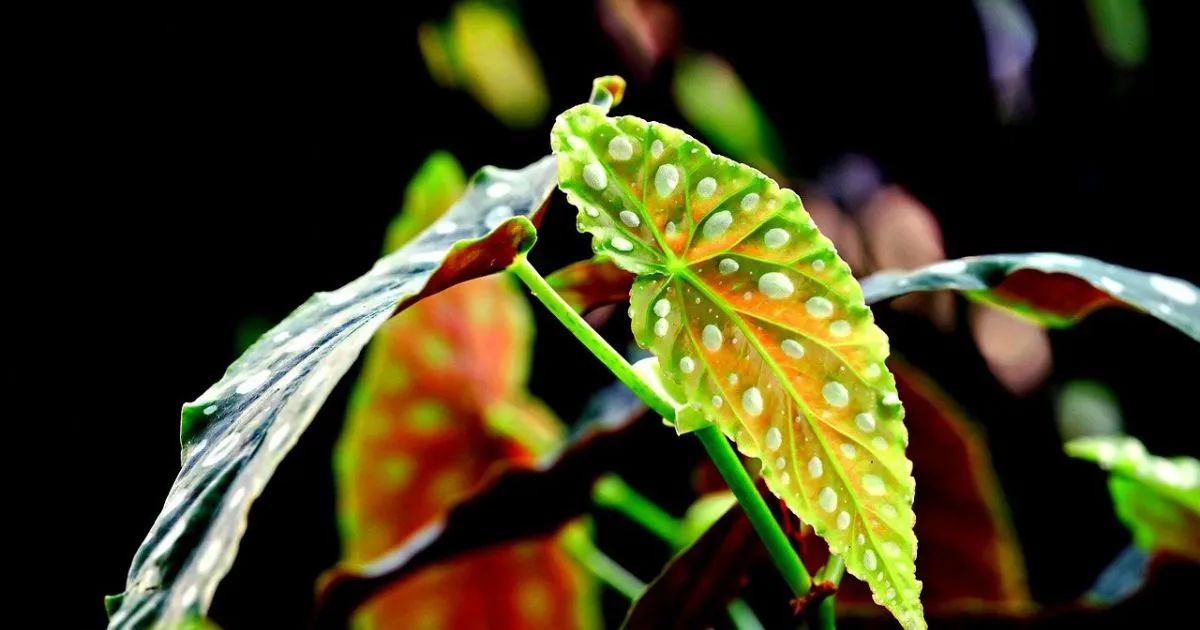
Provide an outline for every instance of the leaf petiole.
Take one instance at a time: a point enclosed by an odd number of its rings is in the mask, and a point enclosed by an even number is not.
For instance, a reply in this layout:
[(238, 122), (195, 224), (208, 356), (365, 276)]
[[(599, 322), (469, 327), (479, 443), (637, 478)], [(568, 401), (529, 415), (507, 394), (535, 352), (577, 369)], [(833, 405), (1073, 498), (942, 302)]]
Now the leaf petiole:
[(682, 526), (679, 521), (656, 504), (639, 493), (618, 476), (609, 474), (597, 481), (593, 488), (593, 500), (600, 505), (620, 512), (673, 547), (678, 546), (683, 537)]
[[(811, 587), (811, 579), (787, 537), (774, 518), (745, 469), (725, 438), (715, 427), (710, 426), (694, 432), (701, 441), (728, 485), (740, 503), (771, 556), (777, 568), (794, 594), (799, 597), (807, 594)], [(676, 406), (661, 395), (639, 375), (620, 353), (613, 348), (560, 296), (550, 286), (525, 256), (521, 256), (508, 269), (528, 286), (535, 297), (620, 380), (636, 395), (655, 411), (674, 423)]]

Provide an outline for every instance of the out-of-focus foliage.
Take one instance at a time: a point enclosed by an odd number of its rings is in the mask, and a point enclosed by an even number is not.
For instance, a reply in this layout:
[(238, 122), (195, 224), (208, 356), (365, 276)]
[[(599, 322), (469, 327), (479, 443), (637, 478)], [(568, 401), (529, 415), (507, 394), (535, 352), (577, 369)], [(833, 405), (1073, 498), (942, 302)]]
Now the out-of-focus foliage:
[(417, 32), (420, 48), (432, 76), (443, 87), (464, 89), (500, 121), (511, 127), (525, 129), (536, 126), (545, 117), (549, 104), (549, 97), (542, 71), (536, 55), (528, 43), (517, 16), (503, 4), (481, 0), (462, 0), (453, 6), (449, 19), (443, 23), (424, 23)]
[(1040, 387), (1049, 376), (1052, 368), (1052, 354), (1049, 336), (1045, 328), (1036, 323), (1003, 310), (972, 304), (970, 318), (972, 333), (978, 348), (992, 373), (1005, 388), (1017, 395), (1026, 395)]
[(1093, 31), (1102, 49), (1111, 61), (1119, 67), (1128, 69), (1137, 68), (1145, 61), (1149, 43), (1149, 30), (1145, 9), (1141, 0), (1088, 0), (1087, 5), (1091, 19)]
[(596, 0), (602, 26), (616, 44), (621, 54), (637, 76), (644, 80), (648, 79), (657, 65), (673, 52), (679, 41), (679, 18), (677, 9), (667, 0)]
[(547, 281), (564, 300), (579, 312), (586, 313), (600, 306), (628, 299), (634, 276), (630, 273), (619, 268), (605, 256), (598, 256), (574, 263), (556, 271), (547, 277)]
[[(232, 564), (246, 523), (246, 514), (280, 462), (306, 428), (338, 380), (349, 369), (374, 333), (394, 314), (457, 283), (503, 270), (532, 246), (541, 211), (554, 186), (554, 160), (542, 160), (519, 171), (486, 168), (475, 177), (470, 188), (433, 229), (424, 231), (408, 244), (377, 262), (370, 272), (334, 292), (316, 294), (266, 334), (229, 367), (222, 379), (182, 410), (180, 434), (182, 468), (155, 523), (133, 559), (124, 593), (110, 601), (110, 628), (142, 628), (171, 625), (205, 614), (219, 583)], [(488, 223), (502, 207), (507, 220)]]
[(401, 212), (396, 216), (388, 227), (384, 250), (385, 254), (396, 250), (433, 224), (462, 194), (467, 184), (462, 167), (452, 154), (444, 151), (436, 151), (421, 165), (406, 188)]
[(716, 148), (777, 178), (782, 175), (783, 153), (778, 134), (751, 93), (728, 62), (710, 53), (687, 53), (678, 57), (673, 84), (673, 94), (680, 111), (686, 119), (712, 141)]
[[(495, 463), (510, 459), (528, 462), (561, 443), (564, 431), (552, 413), (526, 392), (533, 333), (532, 316), (527, 303), (509, 276), (501, 274), (464, 283), (423, 301), (384, 324), (371, 345), (335, 455), (344, 561), (352, 565), (375, 561), (463, 499)], [(389, 588), (357, 612), (356, 628), (587, 628), (596, 627), (596, 584), (572, 561), (556, 537), (495, 547), (429, 568)], [(404, 209), (389, 229), (386, 248), (395, 249), (434, 223), (466, 188), (462, 170), (451, 154), (437, 153), (423, 166), (407, 189)]]
[(1135, 543), (1144, 550), (1170, 552), (1200, 562), (1200, 462), (1190, 457), (1163, 458), (1149, 454), (1139, 440), (1128, 436), (1083, 437), (1066, 443), (1066, 452), (1075, 457), (1095, 462), (1110, 472), (1109, 485), (1116, 512), (1124, 524), (1132, 531)]
[(1036, 26), (1024, 3), (1019, 0), (975, 0), (974, 4), (979, 15), (985, 42), (989, 68), (999, 116), (1005, 123), (1014, 120), (1029, 112), (1032, 106), (1029, 72), (1038, 40)]
[[(498, 462), (492, 472), (439, 515), (385, 555), (365, 565), (343, 564), (329, 572), (319, 584), (318, 627), (337, 623), (376, 592), (421, 570), (495, 546), (540, 537), (557, 531), (593, 507), (590, 490), (597, 479), (607, 473), (622, 474), (633, 464), (624, 458), (662, 430), (654, 421), (642, 422), (644, 407), (635, 400), (608, 398), (606, 406), (585, 417), (584, 430), (574, 432), (569, 443), (560, 451), (535, 462), (511, 458)], [(563, 531), (562, 539), (571, 541), (578, 531)], [(401, 504), (393, 509), (404, 510)]]
[(636, 341), (656, 355), (671, 399), (685, 402), (698, 424), (676, 417), (676, 428), (684, 432), (711, 422), (735, 440), (742, 453), (761, 459), (769, 488), (843, 556), (849, 571), (867, 581), (878, 598), (907, 628), (924, 627), (915, 568), (916, 540), (912, 532), (913, 481), (903, 447), (907, 440), (901, 404), (886, 366), (887, 342), (864, 302), (860, 287), (829, 241), (816, 229), (796, 194), (746, 165), (712, 154), (707, 147), (677, 129), (631, 116), (608, 118), (608, 104), (587, 103), (560, 114), (552, 131), (552, 146), (559, 159), (560, 187), (578, 209), (578, 227), (593, 235), (593, 250), (610, 257), (617, 266), (638, 274), (631, 293), (632, 325)]
[(1124, 424), (1120, 407), (1115, 395), (1111, 389), (1100, 383), (1092, 381), (1073, 381), (1065, 384), (1057, 398), (1057, 422), (1060, 435), (1064, 441), (1085, 437), (1114, 435), (1122, 432)]
[(684, 546), (689, 545), (701, 536), (714, 524), (733, 506), (737, 503), (736, 497), (729, 490), (725, 490), (706, 494), (698, 498), (689, 508), (683, 518), (680, 544)]

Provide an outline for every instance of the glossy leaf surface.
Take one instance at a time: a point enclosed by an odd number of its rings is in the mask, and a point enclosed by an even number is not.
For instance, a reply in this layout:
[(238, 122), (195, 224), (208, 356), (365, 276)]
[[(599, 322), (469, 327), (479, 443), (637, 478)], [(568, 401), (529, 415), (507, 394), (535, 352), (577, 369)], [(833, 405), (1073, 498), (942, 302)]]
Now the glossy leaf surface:
[(562, 451), (534, 463), (510, 460), (492, 469), (479, 484), (385, 555), (365, 564), (345, 564), (326, 574), (319, 587), (318, 628), (342, 627), (347, 616), (377, 591), (424, 568), (500, 544), (549, 535), (592, 508), (591, 487), (599, 477), (611, 471), (618, 474), (634, 461), (623, 459), (638, 452), (639, 445), (649, 442), (662, 429), (643, 415), (644, 407), (631, 397), (609, 398), (609, 406), (585, 422), (586, 429), (578, 433)]
[(390, 253), (407, 243), (430, 226), (456, 201), (460, 198), (467, 185), (467, 178), (457, 159), (450, 152), (438, 151), (431, 154), (419, 168), (406, 188), (402, 209), (388, 227), (384, 251)]
[[(529, 395), (526, 389), (534, 326), (528, 304), (510, 277), (501, 274), (465, 282), (419, 303), (385, 323), (372, 342), (335, 455), (344, 561), (363, 564), (382, 556), (463, 497), (495, 463), (510, 459), (529, 462), (544, 450), (561, 444), (564, 429), (550, 411)], [(387, 589), (356, 613), (355, 628), (376, 629), (420, 627), (569, 629), (596, 627), (597, 584), (566, 554), (557, 537), (498, 547), (429, 568)], [(434, 222), (461, 195), (466, 183), (455, 159), (447, 153), (435, 153), (408, 186), (404, 208), (388, 233), (388, 250), (398, 247)]]
[(915, 577), (916, 540), (912, 531), (914, 485), (903, 449), (907, 441), (901, 404), (886, 366), (887, 338), (877, 326), (850, 271), (804, 210), (798, 196), (754, 169), (711, 153), (707, 147), (677, 129), (633, 117), (608, 118), (603, 93), (594, 102), (574, 107), (557, 118), (551, 144), (558, 158), (560, 186), (578, 208), (578, 228), (593, 235), (593, 249), (637, 276), (631, 294), (632, 329), (639, 344), (656, 354), (675, 399), (684, 401), (735, 440), (742, 453), (764, 459), (764, 475), (772, 491), (844, 556), (850, 572), (865, 579), (906, 627), (921, 627), (920, 584)]
[(335, 385), (379, 327), (394, 314), (420, 299), (463, 281), (501, 270), (533, 244), (535, 223), (554, 185), (554, 162), (546, 158), (518, 172), (486, 168), (442, 220), (396, 252), (380, 260), (367, 274), (335, 291), (316, 294), (245, 352), (209, 390), (183, 408), (181, 426), (182, 468), (153, 527), (134, 558), (120, 606), (110, 619), (110, 628), (137, 628), (176, 624), (206, 612), (218, 584), (232, 564), (243, 531), (249, 507)]
[(1116, 512), (1124, 524), (1132, 531), (1135, 543), (1147, 552), (1168, 551), (1200, 562), (1200, 461), (1189, 457), (1162, 458), (1149, 454), (1138, 440), (1129, 436), (1082, 437), (1066, 444), (1067, 454), (1094, 462), (1110, 472), (1109, 484)]
[(1006, 309), (1052, 327), (1069, 326), (1096, 309), (1107, 306), (1124, 304), (1154, 316), (1200, 342), (1200, 289), (1187, 281), (1158, 274), (1135, 270), (1086, 257), (1053, 253), (987, 255), (946, 261), (907, 272), (890, 271), (877, 273), (863, 280), (862, 287), (868, 304), (917, 291), (955, 290), (964, 292), (968, 297)]

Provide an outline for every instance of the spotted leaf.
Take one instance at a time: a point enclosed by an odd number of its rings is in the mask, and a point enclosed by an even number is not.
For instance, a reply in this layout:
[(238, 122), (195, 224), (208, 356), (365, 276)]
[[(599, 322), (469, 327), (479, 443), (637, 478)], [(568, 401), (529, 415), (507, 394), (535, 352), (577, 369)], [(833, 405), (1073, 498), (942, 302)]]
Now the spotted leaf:
[[(378, 559), (463, 498), (495, 464), (511, 459), (532, 464), (538, 450), (561, 444), (564, 428), (525, 391), (533, 331), (531, 310), (510, 276), (494, 275), (460, 284), (419, 303), (387, 322), (372, 343), (336, 453), (339, 506), (344, 560), (359, 565)], [(595, 618), (579, 614), (593, 608), (574, 605), (590, 595), (595, 600), (595, 582), (574, 563), (556, 536), (496, 547), (433, 567), (386, 590), (358, 611), (356, 625), (380, 630), (435, 624), (457, 628), (595, 628)]]
[(1086, 257), (1053, 253), (988, 255), (945, 261), (910, 271), (889, 271), (877, 273), (863, 280), (862, 287), (868, 304), (913, 292), (943, 290), (961, 290), (969, 298), (997, 306), (1053, 327), (1067, 327), (1098, 308), (1122, 304), (1150, 314), (1200, 341), (1200, 289), (1186, 281), (1154, 273), (1138, 271)]
[[(625, 389), (609, 389), (580, 423), (586, 428), (575, 433), (563, 447), (536, 462), (511, 458), (497, 464), (483, 479), (382, 556), (365, 563), (345, 563), (325, 574), (318, 585), (317, 628), (338, 627), (352, 612), (380, 590), (426, 569), (498, 545), (537, 538), (554, 532), (594, 507), (590, 490), (598, 478), (608, 473), (625, 474), (662, 446), (653, 439), (660, 429), (644, 415), (644, 406)], [(411, 623), (401, 627), (417, 627)]]
[[(1023, 557), (982, 429), (926, 374), (894, 354), (888, 361), (905, 405), (905, 421), (910, 437), (908, 452), (914, 463), (913, 474), (920, 488), (920, 499), (913, 505), (916, 516), (915, 532), (922, 545), (917, 563), (923, 584), (922, 598), (928, 615), (967, 610), (1027, 611), (1033, 607), (1026, 579)], [(839, 588), (837, 602), (840, 610), (858, 615), (884, 613), (871, 603), (870, 593), (859, 580), (845, 578)], [(827, 563), (827, 553), (813, 545), (805, 546), (804, 563), (813, 570)]]
[[(462, 167), (453, 155), (445, 151), (436, 151), (421, 165), (406, 188), (402, 209), (388, 226), (385, 248), (385, 254), (394, 251), (433, 224), (462, 194), (467, 184)], [(496, 222), (508, 218), (502, 210), (497, 213)]]
[[(335, 291), (315, 295), (248, 349), (226, 372), (223, 378), (183, 409), (181, 424), (182, 468), (153, 527), (135, 555), (119, 607), (110, 618), (110, 628), (166, 627), (205, 613), (221, 578), (229, 570), (246, 524), (247, 511), (275, 469), (373, 334), (393, 315), (421, 299), (460, 282), (503, 269), (534, 243), (534, 225), (554, 185), (554, 163), (549, 157), (518, 171), (485, 168), (441, 221), (392, 254), (380, 260), (367, 274)], [(499, 215), (513, 215), (489, 230), (486, 218)]]
[(709, 148), (677, 129), (631, 116), (609, 118), (607, 104), (617, 100), (618, 90), (605, 94), (608, 79), (598, 80), (593, 102), (572, 108), (557, 118), (551, 144), (558, 158), (560, 186), (579, 209), (578, 227), (593, 235), (593, 249), (637, 276), (631, 292), (632, 325), (637, 342), (657, 357), (676, 400), (684, 401), (735, 440), (742, 453), (761, 458), (769, 488), (820, 534), (907, 628), (924, 627), (914, 564), (916, 553), (912, 506), (914, 484), (904, 452), (907, 436), (893, 379), (884, 364), (889, 347), (848, 268), (805, 211), (798, 196), (752, 168), (711, 153)]
[(1168, 551), (1200, 562), (1200, 462), (1190, 457), (1163, 458), (1149, 454), (1139, 440), (1127, 436), (1080, 437), (1067, 443), (1064, 448), (1072, 456), (1096, 462), (1110, 473), (1109, 485), (1117, 515), (1133, 534), (1135, 543), (1146, 552)]

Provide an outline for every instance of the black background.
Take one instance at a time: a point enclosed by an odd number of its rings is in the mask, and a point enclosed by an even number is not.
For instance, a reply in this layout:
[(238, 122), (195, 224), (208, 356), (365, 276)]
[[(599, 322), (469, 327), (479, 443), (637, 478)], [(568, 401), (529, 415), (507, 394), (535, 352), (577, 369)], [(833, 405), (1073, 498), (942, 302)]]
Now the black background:
[[(548, 152), (549, 119), (531, 132), (507, 130), (463, 93), (437, 89), (422, 62), (414, 35), (421, 20), (446, 16), (446, 3), (426, 2), (381, 11), (345, 7), (218, 10), (200, 5), (104, 17), (72, 51), (55, 115), (69, 133), (48, 150), (67, 164), (49, 190), (52, 256), (67, 266), (67, 292), (42, 301), (51, 334), (29, 371), (42, 377), (42, 413), (67, 420), (68, 436), (52, 431), (53, 510), (48, 518), (67, 572), (51, 576), (66, 603), (53, 613), (58, 627), (101, 627), (103, 594), (120, 592), (128, 563), (157, 513), (178, 468), (178, 408), (217, 380), (236, 355), (236, 330), (249, 317), (278, 320), (315, 290), (331, 290), (370, 268), (413, 169), (434, 149), (451, 150), (469, 170), (488, 163), (517, 168)], [(780, 131), (794, 176), (811, 176), (850, 150), (866, 154), (939, 216), (950, 256), (1013, 251), (1062, 251), (1196, 280), (1194, 154), (1193, 35), (1179, 3), (1149, 2), (1150, 55), (1140, 71), (1119, 73), (1103, 58), (1081, 3), (1032, 3), (1040, 40), (1033, 66), (1034, 116), (1009, 127), (997, 121), (978, 19), (970, 3), (774, 3), (740, 0), (735, 10), (685, 3), (683, 37), (695, 48), (717, 52), (732, 62)], [(1115, 311), (1099, 313), (1077, 328), (1053, 333), (1055, 370), (1047, 387), (1020, 401), (999, 395), (963, 332), (946, 339), (896, 315), (880, 315), (897, 348), (930, 370), (987, 427), (1027, 558), (1033, 592), (1040, 601), (1061, 603), (1080, 594), (1129, 539), (1112, 512), (1102, 476), (1093, 466), (1062, 457), (1052, 415), (1053, 393), (1068, 379), (1093, 378), (1109, 383), (1121, 400), (1128, 430), (1160, 455), (1195, 454), (1197, 346), (1153, 318)], [(344, 382), (255, 506), (238, 562), (217, 597), (213, 616), (226, 628), (299, 627), (308, 613), (314, 577), (338, 557), (328, 456), (346, 403)], [(593, 76), (630, 73), (600, 27), (591, 2), (525, 2), (523, 20), (548, 80), (554, 113), (586, 99)], [(586, 396), (611, 377), (541, 311), (534, 389), (565, 418), (575, 418)], [(601, 520), (601, 545), (643, 579), (651, 578), (667, 552), (626, 522)], [(572, 210), (557, 200), (533, 258), (545, 270), (588, 254), (587, 240), (574, 232)], [(687, 505), (672, 463), (695, 455), (695, 447), (664, 432), (664, 459), (634, 483), (677, 513)], [(674, 109), (666, 69), (647, 82), (631, 81), (622, 111), (687, 128)], [(617, 343), (629, 340), (619, 317), (605, 329)]]

